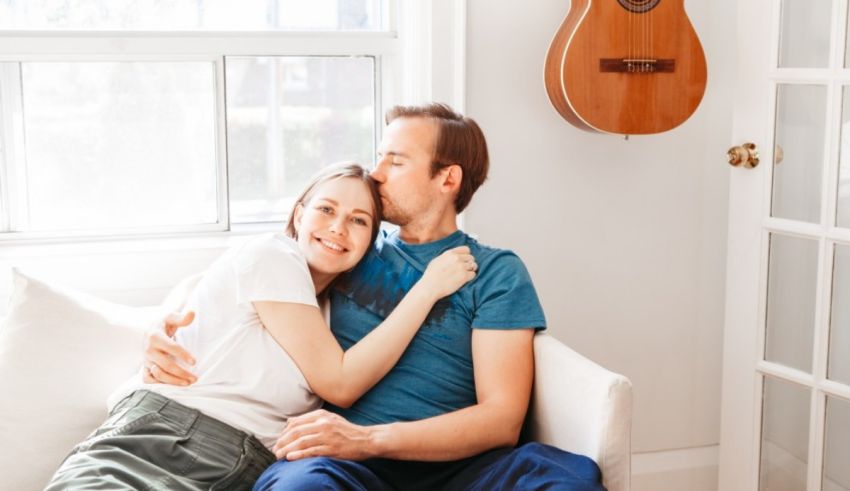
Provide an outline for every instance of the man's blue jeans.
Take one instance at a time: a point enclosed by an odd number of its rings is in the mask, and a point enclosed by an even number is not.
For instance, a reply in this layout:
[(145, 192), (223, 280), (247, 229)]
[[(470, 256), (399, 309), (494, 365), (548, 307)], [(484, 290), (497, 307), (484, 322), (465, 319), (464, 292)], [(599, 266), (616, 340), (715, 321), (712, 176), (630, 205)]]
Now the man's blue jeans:
[(269, 467), (255, 484), (254, 491), (345, 490), (389, 491), (396, 490), (513, 490), (604, 491), (598, 466), (591, 459), (538, 443), (529, 443), (513, 449), (498, 449), (467, 459), (450, 462), (415, 462), (374, 459), (358, 462), (327, 458), (313, 458), (290, 462), (281, 460)]

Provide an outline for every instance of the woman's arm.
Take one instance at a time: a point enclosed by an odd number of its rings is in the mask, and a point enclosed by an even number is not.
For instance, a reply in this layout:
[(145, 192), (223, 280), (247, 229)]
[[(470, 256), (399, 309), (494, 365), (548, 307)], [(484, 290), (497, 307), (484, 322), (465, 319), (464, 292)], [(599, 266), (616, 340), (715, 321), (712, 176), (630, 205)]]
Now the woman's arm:
[(464, 246), (445, 252), (430, 263), (425, 273), (388, 317), (376, 328), (347, 351), (343, 351), (328, 327), (318, 308), (302, 304), (260, 301), (253, 304), (262, 322), (280, 346), (290, 355), (304, 375), (313, 391), (326, 401), (341, 407), (348, 407), (382, 378), (396, 363), (436, 302), (441, 298), (451, 294), (474, 277), (476, 266), (468, 248)]

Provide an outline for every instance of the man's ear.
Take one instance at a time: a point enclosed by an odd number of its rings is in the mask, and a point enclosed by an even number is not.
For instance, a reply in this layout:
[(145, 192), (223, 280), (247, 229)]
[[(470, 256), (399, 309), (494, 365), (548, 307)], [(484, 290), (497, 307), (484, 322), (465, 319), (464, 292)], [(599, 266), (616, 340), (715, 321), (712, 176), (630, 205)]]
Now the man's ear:
[(459, 191), (463, 176), (463, 171), (460, 165), (456, 164), (452, 164), (440, 170), (443, 175), (442, 180), (443, 178), (442, 186), (445, 191), (457, 193)]

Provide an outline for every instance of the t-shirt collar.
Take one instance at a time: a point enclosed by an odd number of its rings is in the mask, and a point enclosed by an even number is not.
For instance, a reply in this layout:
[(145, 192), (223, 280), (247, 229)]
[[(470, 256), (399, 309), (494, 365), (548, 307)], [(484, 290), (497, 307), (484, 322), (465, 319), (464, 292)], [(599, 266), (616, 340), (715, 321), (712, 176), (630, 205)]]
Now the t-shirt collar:
[(409, 253), (419, 257), (426, 256), (434, 256), (450, 248), (463, 245), (465, 240), (465, 233), (461, 230), (457, 230), (444, 238), (430, 242), (413, 244), (403, 241), (399, 236), (398, 229), (388, 233), (387, 240), (397, 246)]

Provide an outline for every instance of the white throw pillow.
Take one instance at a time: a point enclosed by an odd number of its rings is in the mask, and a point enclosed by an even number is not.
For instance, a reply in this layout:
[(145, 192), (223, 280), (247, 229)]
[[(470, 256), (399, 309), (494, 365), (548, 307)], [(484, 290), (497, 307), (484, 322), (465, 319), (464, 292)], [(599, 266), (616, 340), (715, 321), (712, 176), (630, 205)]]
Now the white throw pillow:
[(0, 474), (4, 489), (27, 490), (42, 489), (75, 444), (83, 439), (105, 420), (107, 396), (122, 382), (140, 368), (144, 329), (161, 316), (161, 308), (130, 307), (111, 303), (71, 289), (59, 287), (33, 278), (13, 269), (12, 273), (13, 287), (7, 316), (0, 326)]

